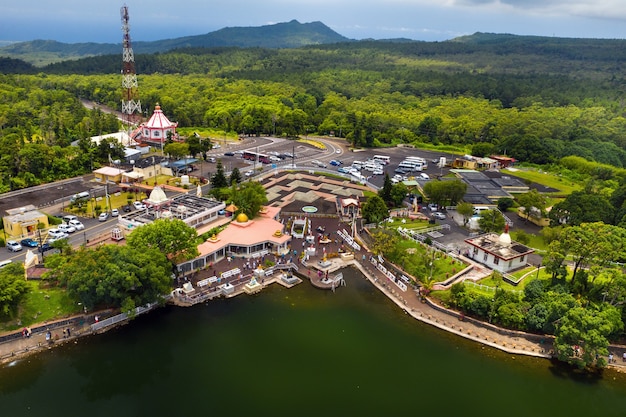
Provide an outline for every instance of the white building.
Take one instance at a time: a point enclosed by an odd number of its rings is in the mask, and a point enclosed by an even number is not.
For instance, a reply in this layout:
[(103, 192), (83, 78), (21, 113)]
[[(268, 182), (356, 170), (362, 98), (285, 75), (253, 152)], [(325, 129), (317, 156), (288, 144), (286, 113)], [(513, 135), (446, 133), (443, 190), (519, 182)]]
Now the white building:
[(505, 273), (524, 267), (528, 262), (528, 256), (535, 251), (526, 246), (511, 240), (507, 227), (505, 231), (500, 235), (493, 233), (489, 233), (464, 240), (472, 247), (469, 252), (468, 257), (479, 263), (483, 264), (489, 268), (500, 272)]

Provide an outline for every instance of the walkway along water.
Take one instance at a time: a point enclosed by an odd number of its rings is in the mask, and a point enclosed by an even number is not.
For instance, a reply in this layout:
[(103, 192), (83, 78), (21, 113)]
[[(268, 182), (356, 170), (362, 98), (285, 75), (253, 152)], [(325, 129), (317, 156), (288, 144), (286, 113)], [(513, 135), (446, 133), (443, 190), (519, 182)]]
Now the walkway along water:
[[(292, 263), (279, 264), (267, 269), (260, 275), (248, 270), (243, 274), (235, 262), (229, 264), (236, 273), (223, 283), (213, 282), (202, 285), (202, 280), (196, 280), (188, 292), (176, 290), (166, 300), (177, 306), (189, 306), (208, 301), (216, 297), (233, 297), (243, 293), (254, 294), (271, 284), (276, 283), (289, 288), (300, 283), (304, 277), (316, 288), (334, 290), (340, 286), (341, 278), (337, 272), (346, 267), (357, 268), (367, 280), (405, 312), (417, 320), (465, 338), (512, 354), (551, 358), (553, 353), (553, 337), (532, 334), (505, 329), (464, 316), (458, 312), (447, 309), (420, 295), (416, 289), (391, 279), (375, 258), (361, 256), (360, 260), (339, 257), (328, 259), (325, 266), (321, 268), (319, 259), (313, 258), (299, 265)], [(80, 316), (32, 327), (32, 335), (26, 338), (21, 331), (0, 336), (0, 363), (7, 363), (27, 354), (41, 351), (71, 341), (75, 342), (77, 337), (98, 333), (128, 322), (128, 316), (122, 314), (114, 315), (111, 310)], [(626, 350), (626, 346), (611, 345), (609, 349), (614, 358), (621, 358)], [(619, 360), (608, 365), (626, 371), (626, 362)], [(139, 309), (136, 314), (147, 312), (159, 305), (154, 304)], [(51, 336), (50, 340), (45, 339), (49, 331)], [(362, 255), (367, 253), (364, 248)]]

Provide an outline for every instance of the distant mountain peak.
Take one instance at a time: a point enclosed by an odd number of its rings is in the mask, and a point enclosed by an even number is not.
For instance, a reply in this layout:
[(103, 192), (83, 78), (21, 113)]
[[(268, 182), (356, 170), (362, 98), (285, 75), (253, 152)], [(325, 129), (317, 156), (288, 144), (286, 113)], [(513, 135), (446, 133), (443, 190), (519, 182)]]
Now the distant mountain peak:
[[(321, 22), (301, 23), (295, 19), (291, 21), (256, 27), (227, 27), (202, 35), (189, 36), (148, 42), (134, 41), (133, 48), (135, 53), (147, 53), (166, 52), (170, 50), (184, 48), (221, 47), (257, 47), (278, 49), (283, 48), (295, 48), (310, 45), (327, 44), (352, 41), (337, 33)], [(63, 43), (52, 40), (35, 40), (31, 41), (14, 43), (0, 48), (0, 55), (23, 60), (38, 65), (89, 56), (121, 53), (121, 44), (99, 43), (75, 43), (71, 44)]]

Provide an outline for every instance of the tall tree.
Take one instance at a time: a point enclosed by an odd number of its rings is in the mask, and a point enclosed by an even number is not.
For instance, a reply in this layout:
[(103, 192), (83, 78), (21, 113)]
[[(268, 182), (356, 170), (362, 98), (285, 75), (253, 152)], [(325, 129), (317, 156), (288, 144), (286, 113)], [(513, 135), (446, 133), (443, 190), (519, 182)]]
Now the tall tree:
[(211, 178), (212, 189), (217, 189), (224, 188), (228, 186), (228, 181), (225, 174), (223, 165), (221, 161), (222, 160), (218, 160), (216, 166), (216, 171)]
[(239, 211), (245, 213), (249, 218), (253, 218), (257, 216), (262, 206), (268, 202), (266, 191), (260, 183), (256, 181), (250, 181), (237, 185), (232, 185), (237, 189), (231, 197), (233, 203), (237, 206)]
[(127, 311), (144, 304), (157, 301), (160, 297), (168, 293), (171, 288), (171, 269), (166, 257), (156, 247), (136, 246), (130, 244), (125, 246), (113, 245), (105, 245), (92, 249), (82, 248), (66, 258), (64, 262), (55, 264), (49, 273), (67, 287), (69, 294), (81, 302), (86, 308), (91, 309), (100, 305), (115, 307), (122, 307)]
[(385, 173), (383, 184), (382, 188), (378, 190), (378, 196), (382, 199), (385, 204), (391, 204), (392, 200), (392, 189), (393, 185), (388, 173)]
[(155, 249), (162, 253), (174, 266), (184, 261), (192, 259), (198, 256), (198, 237), (195, 229), (187, 225), (182, 220), (174, 219), (158, 219), (151, 223), (137, 228), (127, 238), (128, 245), (138, 248)]
[(26, 294), (30, 291), (30, 287), (24, 278), (24, 268), (21, 263), (13, 262), (1, 269), (0, 270), (0, 316), (8, 317), (14, 312), (15, 312), (19, 304), (23, 299)]
[(536, 189), (531, 189), (529, 192), (522, 194), (517, 197), (519, 205), (523, 208), (526, 215), (525, 222), (527, 222), (530, 217), (537, 219), (541, 218), (544, 214), (545, 209), (547, 204), (547, 198), (543, 195), (539, 193)]
[(364, 204), (362, 210), (362, 216), (366, 219), (368, 223), (378, 223), (387, 217), (389, 214), (387, 206), (381, 197), (376, 195), (369, 198)]
[(593, 306), (587, 308), (579, 307), (571, 309), (561, 319), (556, 329), (554, 346), (559, 359), (576, 365), (583, 368), (595, 365), (601, 367), (606, 364), (603, 357), (608, 355), (609, 337), (618, 334), (624, 327), (619, 310), (612, 306), (605, 304), (600, 309)]
[(463, 225), (466, 225), (472, 215), (473, 215), (474, 209), (472, 204), (467, 202), (462, 202), (458, 204), (457, 205), (457, 212), (463, 216)]
[(498, 210), (492, 209), (494, 210), (486, 210), (481, 213), (481, 216), (478, 221), (479, 226), (482, 231), (487, 233), (492, 232), (500, 232), (504, 230), (505, 224), (505, 220), (502, 214)]
[(237, 167), (233, 168), (229, 177), (229, 181), (228, 182), (230, 186), (241, 183), (242, 181), (241, 173)]

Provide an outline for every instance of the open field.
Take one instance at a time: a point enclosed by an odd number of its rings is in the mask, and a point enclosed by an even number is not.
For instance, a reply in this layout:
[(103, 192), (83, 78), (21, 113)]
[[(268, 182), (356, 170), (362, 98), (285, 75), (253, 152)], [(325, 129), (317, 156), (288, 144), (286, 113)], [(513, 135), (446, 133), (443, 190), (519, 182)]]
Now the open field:
[(507, 174), (542, 185), (559, 190), (553, 194), (565, 195), (570, 194), (574, 191), (580, 190), (583, 186), (581, 184), (574, 182), (556, 174), (552, 174), (544, 171), (539, 171), (529, 168), (517, 169), (506, 169)]

